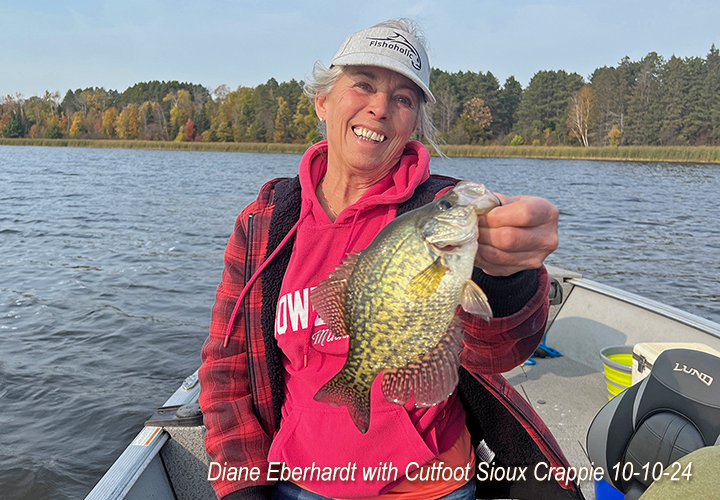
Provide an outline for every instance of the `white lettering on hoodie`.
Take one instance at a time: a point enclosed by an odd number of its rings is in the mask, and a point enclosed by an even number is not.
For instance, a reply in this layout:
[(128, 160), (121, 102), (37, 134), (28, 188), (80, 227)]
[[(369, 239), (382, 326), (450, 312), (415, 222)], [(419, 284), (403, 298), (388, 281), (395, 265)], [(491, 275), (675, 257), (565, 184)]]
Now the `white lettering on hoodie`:
[[(285, 294), (279, 298), (276, 310), (275, 332), (276, 336), (282, 335), (288, 332), (288, 326), (291, 332), (296, 332), (301, 329), (307, 329), (310, 316), (315, 310), (310, 303), (309, 295), (311, 290), (316, 287), (311, 287)], [(318, 315), (314, 322), (314, 326), (321, 326), (326, 324)]]

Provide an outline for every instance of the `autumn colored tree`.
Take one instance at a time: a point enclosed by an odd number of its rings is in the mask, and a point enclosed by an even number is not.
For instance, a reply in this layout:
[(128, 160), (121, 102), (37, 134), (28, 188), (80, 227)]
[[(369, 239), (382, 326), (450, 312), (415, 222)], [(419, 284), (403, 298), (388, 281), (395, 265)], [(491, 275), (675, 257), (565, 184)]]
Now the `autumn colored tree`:
[(28, 120), (24, 109), (27, 101), (17, 92), (14, 96), (8, 95), (4, 97), (0, 97), (0, 133), (3, 137), (14, 138), (24, 137), (32, 125)]
[(140, 119), (141, 129), (140, 136), (145, 140), (167, 140), (165, 115), (162, 110), (160, 103), (156, 102), (146, 101), (138, 108)]
[(308, 142), (313, 143), (320, 139), (317, 131), (318, 118), (315, 111), (314, 104), (306, 95), (302, 94), (298, 101), (296, 112), (293, 118), (294, 134), (295, 139), (299, 142)]
[(84, 121), (85, 121), (85, 113), (82, 111), (78, 111), (73, 115), (73, 119), (69, 134), (71, 138), (77, 138), (81, 134), (87, 131)]
[(463, 112), (460, 118), (460, 123), (467, 133), (471, 143), (478, 143), (490, 137), (492, 133), (489, 129), (492, 123), (492, 115), (489, 108), (483, 99), (478, 97), (474, 97), (464, 104), (463, 108)]
[(130, 118), (131, 109), (135, 107), (133, 104), (128, 104), (130, 105), (125, 106), (118, 116), (115, 122), (115, 127), (116, 133), (118, 138), (125, 140), (130, 138), (129, 134)]
[(184, 127), (184, 130), (185, 140), (189, 141), (193, 141), (195, 140), (196, 132), (196, 128), (194, 122), (190, 119), (188, 119)]
[(108, 106), (109, 107), (111, 99), (107, 91), (103, 88), (97, 88), (86, 92), (85, 96), (85, 100), (88, 108), (93, 108), (97, 109), (102, 114)]
[(566, 124), (569, 131), (570, 136), (578, 140), (581, 145), (587, 147), (589, 146), (589, 138), (590, 124), (594, 103), (594, 91), (590, 85), (586, 84), (578, 91), (571, 96), (567, 114)]
[(129, 105), (130, 109), (128, 120), (128, 139), (135, 139), (139, 138), (140, 130), (140, 116), (139, 109), (133, 105)]
[(60, 123), (60, 118), (56, 115), (49, 120), (46, 128), (44, 132), (44, 137), (50, 139), (58, 139), (63, 137), (63, 129)]
[(290, 127), (292, 116), (289, 105), (283, 97), (277, 97), (278, 109), (276, 115), (274, 130), (274, 142), (278, 143), (285, 142), (290, 142), (288, 141), (290, 134)]
[(65, 133), (69, 133), (70, 124), (69, 119), (67, 114), (63, 111), (60, 116), (60, 121), (59, 125), (63, 131)]
[(102, 132), (104, 137), (110, 139), (116, 137), (115, 124), (119, 114), (118, 110), (114, 107), (110, 107), (103, 113), (102, 118)]
[(233, 142), (233, 128), (231, 124), (227, 121), (219, 120), (215, 129), (215, 137), (218, 142)]
[(176, 92), (170, 92), (163, 98), (163, 102), (170, 102), (172, 105), (170, 111), (169, 131), (171, 136), (176, 135), (179, 133), (184, 133), (182, 129), (187, 122), (187, 120), (191, 118), (194, 107), (192, 101), (190, 91), (181, 89)]
[(89, 107), (84, 120), (85, 127), (88, 132), (89, 137), (94, 138), (98, 138), (102, 137), (102, 112), (98, 109), (94, 107)]
[(28, 134), (34, 138), (42, 137), (45, 129), (53, 118), (57, 116), (57, 110), (59, 95), (57, 92), (51, 93), (45, 90), (45, 95), (41, 97), (35, 96), (19, 101), (21, 111), (21, 116), (24, 116), (25, 126), (30, 125)]

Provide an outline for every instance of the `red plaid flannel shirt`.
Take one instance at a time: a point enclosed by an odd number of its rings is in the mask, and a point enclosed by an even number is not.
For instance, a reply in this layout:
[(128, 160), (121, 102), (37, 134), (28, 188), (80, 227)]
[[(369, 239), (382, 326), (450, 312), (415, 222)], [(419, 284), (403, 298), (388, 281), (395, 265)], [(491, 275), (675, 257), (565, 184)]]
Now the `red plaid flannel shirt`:
[[(209, 335), (202, 349), (202, 364), (199, 374), (202, 389), (199, 401), (203, 411), (207, 431), (205, 437), (206, 449), (213, 461), (228, 467), (258, 467), (261, 473), (257, 481), (224, 481), (219, 479), (213, 482), (216, 493), (221, 498), (238, 489), (271, 484), (266, 479), (268, 463), (267, 456), (276, 427), (269, 377), (266, 365), (266, 351), (261, 331), (262, 288), (259, 281), (249, 290), (232, 327), (232, 334), (228, 346), (223, 348), (228, 321), (245, 282), (264, 261), (273, 206), (275, 179), (264, 185), (257, 199), (243, 210), (239, 216), (225, 252), (225, 267), (213, 307)], [(466, 314), (466, 347), (462, 355), (463, 364), (513, 415), (523, 425), (554, 465), (566, 463), (558, 445), (544, 423), (522, 397), (498, 374), (519, 365), (529, 357), (541, 340), (547, 319), (549, 280), (547, 272), (542, 267), (538, 272), (538, 289), (524, 308), (511, 316), (493, 319), (490, 323)], [(248, 220), (252, 217), (252, 234), (248, 241)]]

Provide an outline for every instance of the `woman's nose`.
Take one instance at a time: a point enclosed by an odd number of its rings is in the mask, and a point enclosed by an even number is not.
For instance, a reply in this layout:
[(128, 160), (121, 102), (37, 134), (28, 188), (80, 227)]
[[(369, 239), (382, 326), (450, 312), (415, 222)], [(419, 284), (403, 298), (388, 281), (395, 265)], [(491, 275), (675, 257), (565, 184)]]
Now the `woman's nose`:
[(389, 98), (387, 94), (383, 92), (377, 92), (372, 95), (368, 108), (368, 111), (373, 114), (376, 119), (381, 120), (387, 119), (389, 115)]

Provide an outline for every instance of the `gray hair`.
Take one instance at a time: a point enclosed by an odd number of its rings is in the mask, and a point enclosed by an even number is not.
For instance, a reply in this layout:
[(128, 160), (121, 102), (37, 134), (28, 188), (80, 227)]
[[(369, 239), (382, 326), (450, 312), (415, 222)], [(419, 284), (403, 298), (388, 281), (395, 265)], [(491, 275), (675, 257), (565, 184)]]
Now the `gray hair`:
[[(317, 60), (313, 67), (312, 77), (303, 85), (304, 94), (313, 102), (317, 96), (326, 96), (330, 94), (343, 73), (344, 66), (333, 66), (329, 68)], [(433, 123), (424, 94), (420, 91), (422, 98), (419, 103), (415, 126), (417, 131), (440, 155), (444, 156), (437, 143), (436, 129)], [(427, 53), (427, 43), (424, 35), (416, 22), (407, 18), (384, 21), (372, 27), (384, 27), (402, 30), (409, 33), (419, 41)], [(326, 122), (318, 122), (318, 132), (323, 138), (327, 138)]]

